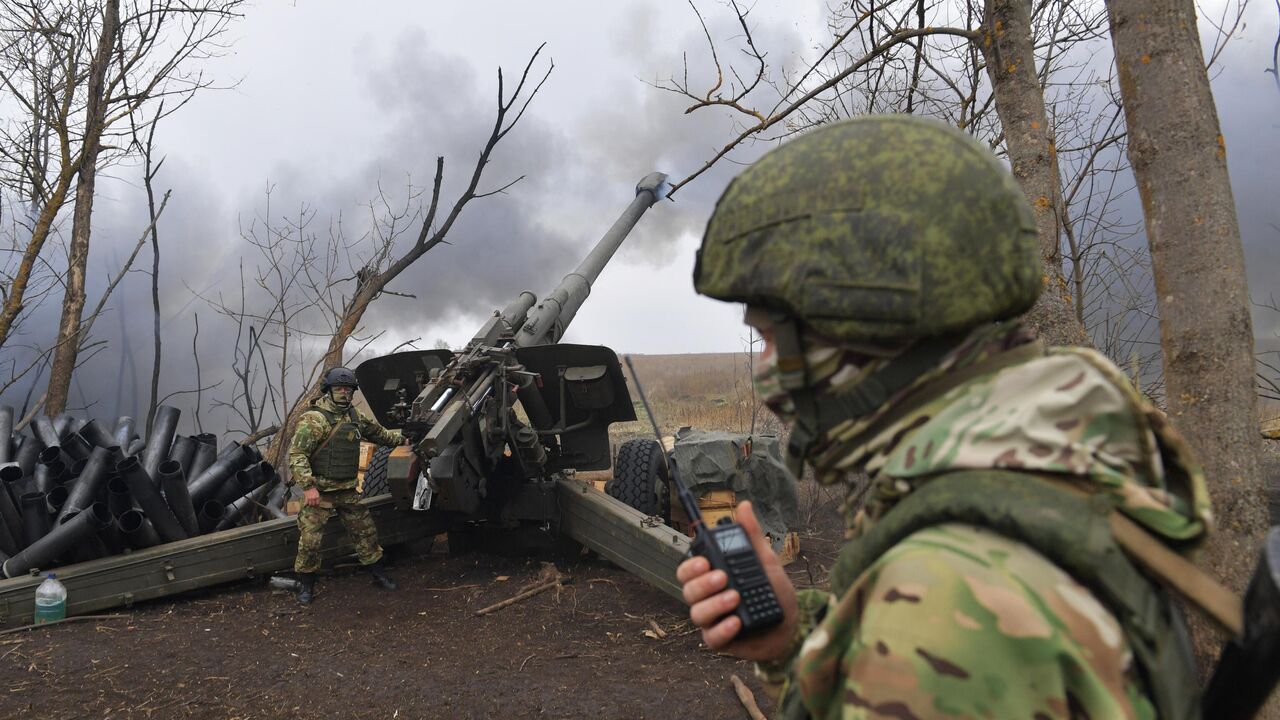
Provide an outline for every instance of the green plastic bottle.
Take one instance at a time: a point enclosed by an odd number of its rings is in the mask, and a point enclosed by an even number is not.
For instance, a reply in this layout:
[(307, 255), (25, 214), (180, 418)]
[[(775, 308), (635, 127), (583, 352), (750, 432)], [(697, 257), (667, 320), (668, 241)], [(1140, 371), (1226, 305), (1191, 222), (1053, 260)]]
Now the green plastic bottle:
[(54, 622), (66, 619), (66, 607), (67, 591), (64, 585), (56, 579), (56, 574), (48, 573), (45, 580), (38, 586), (35, 596), (34, 624), (40, 624)]

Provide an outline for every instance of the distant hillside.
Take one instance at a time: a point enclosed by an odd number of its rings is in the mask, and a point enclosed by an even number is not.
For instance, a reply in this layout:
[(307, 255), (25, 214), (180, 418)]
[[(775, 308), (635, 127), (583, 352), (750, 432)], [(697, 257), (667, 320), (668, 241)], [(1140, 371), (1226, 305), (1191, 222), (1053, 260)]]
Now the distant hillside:
[[(685, 425), (701, 429), (746, 432), (752, 431), (753, 409), (755, 414), (755, 432), (769, 431), (778, 429), (777, 419), (754, 398), (748, 354), (744, 353), (702, 353), (704, 354), (631, 355), (640, 379), (664, 433), (670, 433)], [(610, 433), (619, 439), (651, 435), (652, 431), (646, 418), (633, 382), (629, 379), (638, 422), (613, 425)]]

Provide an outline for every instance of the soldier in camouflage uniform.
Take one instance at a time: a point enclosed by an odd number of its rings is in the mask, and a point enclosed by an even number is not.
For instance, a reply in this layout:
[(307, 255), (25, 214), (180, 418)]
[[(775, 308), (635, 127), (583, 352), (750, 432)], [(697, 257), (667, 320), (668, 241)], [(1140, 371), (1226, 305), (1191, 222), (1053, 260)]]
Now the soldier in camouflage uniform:
[(360, 504), (361, 494), (356, 490), (360, 443), (362, 439), (384, 446), (399, 446), (404, 440), (399, 431), (387, 430), (355, 408), (352, 403), (358, 380), (351, 370), (339, 367), (327, 371), (322, 383), (322, 395), (311, 402), (311, 408), (300, 418), (289, 449), (288, 461), (293, 481), (303, 489), (303, 506), (298, 514), (299, 538), (295, 567), (301, 582), (298, 600), (309, 605), (314, 596), (315, 575), (321, 564), (320, 552), (324, 526), (336, 513), (342, 522), (357, 552), (359, 560), (382, 588), (394, 591), (396, 585), (380, 565), (383, 551), (378, 543), (376, 526), (368, 509)]
[(785, 610), (783, 625), (760, 635), (738, 638), (737, 595), (703, 558), (688, 559), (677, 570), (692, 617), (709, 646), (750, 660), (779, 699), (780, 716), (830, 718), (1198, 718), (1197, 686), (1179, 614), (1166, 596), (1119, 548), (1111, 527), (1123, 523), (1181, 553), (1190, 554), (1210, 530), (1211, 518), (1203, 476), (1184, 443), (1106, 358), (1086, 348), (1044, 348), (1014, 319), (1032, 305), (1042, 286), (1033, 216), (1012, 176), (983, 144), (941, 123), (907, 116), (863, 117), (815, 130), (767, 154), (728, 186), (709, 222), (694, 275), (699, 293), (747, 305), (747, 320), (767, 340), (756, 384), (769, 407), (792, 425), (787, 459), (797, 477), (807, 462), (821, 484), (844, 484), (849, 539), (830, 574), (830, 591), (794, 590), (745, 503), (739, 512)]

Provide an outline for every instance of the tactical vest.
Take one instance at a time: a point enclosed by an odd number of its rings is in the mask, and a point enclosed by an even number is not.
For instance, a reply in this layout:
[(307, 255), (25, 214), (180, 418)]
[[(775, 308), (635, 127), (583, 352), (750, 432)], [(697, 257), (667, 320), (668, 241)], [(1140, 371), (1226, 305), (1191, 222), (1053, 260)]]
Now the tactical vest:
[[(1198, 720), (1200, 715), (1199, 689), (1184, 621), (1166, 593), (1135, 566), (1114, 538), (1109, 518), (1116, 505), (1106, 494), (1084, 495), (1061, 489), (1031, 474), (1000, 470), (964, 470), (942, 474), (911, 491), (863, 535), (844, 546), (830, 577), (831, 591), (839, 598), (885, 553), (917, 531), (947, 523), (961, 523), (985, 528), (1026, 544), (1090, 589), (1118, 620), (1132, 650), (1149, 697), (1160, 718), (1170, 720)], [(784, 717), (805, 717), (798, 693), (792, 690), (780, 705)]]
[(333, 482), (338, 482), (355, 479), (358, 472), (361, 437), (357, 420), (356, 409), (352, 407), (344, 414), (331, 413), (319, 408), (312, 408), (312, 412), (320, 412), (332, 429), (309, 458), (313, 476)]

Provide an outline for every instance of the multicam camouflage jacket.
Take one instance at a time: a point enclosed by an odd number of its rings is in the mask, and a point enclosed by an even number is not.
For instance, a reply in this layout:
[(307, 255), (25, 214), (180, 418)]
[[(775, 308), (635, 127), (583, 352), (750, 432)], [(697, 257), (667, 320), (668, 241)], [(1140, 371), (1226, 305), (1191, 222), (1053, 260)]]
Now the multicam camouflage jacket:
[[(918, 529), (857, 570), (847, 547), (832, 572), (832, 591), (801, 590), (801, 630), (791, 656), (759, 668), (766, 682), (786, 682), (782, 715), (830, 718), (1155, 718), (1157, 713), (1123, 625), (1087, 586), (1027, 544), (971, 523), (945, 522)], [(1108, 498), (1112, 506), (1173, 548), (1190, 553), (1209, 531), (1211, 519), (1203, 476), (1184, 443), (1106, 358), (1088, 349), (1021, 346), (1015, 362), (991, 362), (1010, 350), (1011, 325), (982, 328), (938, 366), (873, 414), (828, 431), (815, 463), (820, 480), (834, 482), (861, 468), (869, 474), (870, 485), (851, 486), (845, 508), (854, 545), (866, 541), (878, 524), (896, 519), (891, 512), (936, 479), (1002, 468), (996, 475), (1034, 482), (1039, 475), (1060, 478)], [(969, 376), (957, 383), (945, 381), (951, 375)]]
[[(318, 477), (313, 474), (311, 460), (313, 455), (334, 429), (327, 416), (344, 416), (350, 411), (338, 407), (328, 395), (323, 395), (311, 401), (312, 409), (304, 413), (299, 420), (289, 448), (288, 462), (292, 480), (304, 490), (315, 488), (323, 492), (353, 489), (358, 484), (354, 471), (350, 477), (334, 478)], [(383, 446), (394, 446), (403, 443), (403, 437), (399, 431), (385, 429), (374, 420), (358, 410), (353, 410), (361, 439)]]

